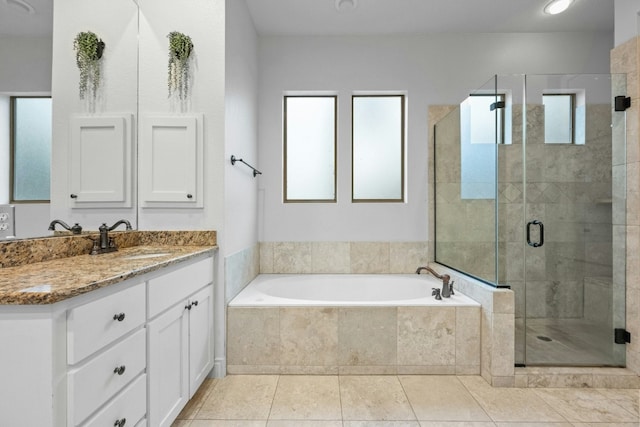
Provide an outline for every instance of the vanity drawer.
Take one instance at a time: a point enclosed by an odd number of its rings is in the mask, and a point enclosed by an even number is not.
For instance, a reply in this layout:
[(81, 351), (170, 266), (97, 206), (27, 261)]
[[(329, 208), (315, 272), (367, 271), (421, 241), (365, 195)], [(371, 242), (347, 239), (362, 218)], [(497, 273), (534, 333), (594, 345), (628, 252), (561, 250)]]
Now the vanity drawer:
[(71, 419), (71, 425), (77, 425), (113, 396), (136, 377), (143, 372), (146, 366), (146, 329), (141, 329), (129, 337), (103, 352), (79, 368), (70, 370), (68, 374), (68, 415)]
[(107, 405), (94, 416), (81, 426), (85, 427), (112, 426), (117, 425), (134, 426), (145, 417), (146, 411), (146, 375), (141, 375), (130, 385), (118, 395)]
[(68, 364), (74, 364), (116, 339), (144, 323), (146, 318), (145, 294), (146, 294), (145, 284), (142, 283), (70, 310), (67, 315), (67, 360)]
[(177, 303), (213, 281), (213, 265), (212, 258), (206, 258), (206, 259), (149, 280), (149, 318), (151, 318)]

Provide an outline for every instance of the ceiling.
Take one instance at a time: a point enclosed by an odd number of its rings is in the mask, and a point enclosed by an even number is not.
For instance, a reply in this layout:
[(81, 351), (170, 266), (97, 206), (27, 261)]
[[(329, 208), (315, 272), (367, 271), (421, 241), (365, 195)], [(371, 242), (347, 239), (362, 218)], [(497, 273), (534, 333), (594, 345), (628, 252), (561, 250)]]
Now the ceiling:
[[(573, 6), (564, 14), (553, 16), (544, 14), (542, 9), (549, 0), (354, 0), (358, 6), (354, 9), (347, 5), (340, 12), (336, 8), (336, 0), (246, 0), (259, 35), (343, 35), (466, 32), (546, 32), (569, 31), (613, 31), (614, 15), (613, 0), (575, 0)], [(33, 36), (49, 36), (52, 31), (52, 14), (53, 0), (0, 0), (0, 35)], [(25, 1), (36, 10), (30, 14), (22, 5)]]
[(387, 34), (401, 33), (486, 32), (547, 32), (570, 31), (614, 31), (614, 0), (575, 0), (571, 8), (563, 14), (554, 16), (543, 14), (543, 8), (551, 0), (356, 0), (357, 8), (344, 7), (342, 11), (336, 10), (336, 0), (246, 0), (255, 25), (259, 34), (303, 35)]
[[(0, 35), (22, 36), (45, 37), (51, 37), (52, 32), (53, 12), (53, 0), (0, 0)], [(33, 13), (29, 13), (25, 7), (33, 6)], [(26, 2), (26, 6), (22, 5)]]

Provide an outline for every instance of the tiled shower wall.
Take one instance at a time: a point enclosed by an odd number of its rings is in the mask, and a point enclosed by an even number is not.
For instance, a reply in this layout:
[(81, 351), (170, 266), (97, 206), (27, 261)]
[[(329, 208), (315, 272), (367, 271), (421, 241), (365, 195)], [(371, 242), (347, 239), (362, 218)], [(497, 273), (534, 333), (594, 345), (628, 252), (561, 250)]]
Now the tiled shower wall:
[[(603, 284), (610, 289), (612, 269), (611, 220), (611, 114), (609, 105), (590, 105), (587, 109), (586, 145), (544, 145), (544, 118), (542, 105), (527, 105), (527, 188), (525, 201), (523, 182), (522, 106), (514, 106), (512, 144), (499, 146), (499, 183), (498, 187), (499, 261), (498, 281), (514, 288), (517, 297), (516, 316), (524, 311), (524, 296), (525, 246), (523, 241), (524, 207), (526, 202), (527, 219), (539, 219), (546, 225), (545, 245), (526, 252), (526, 269), (530, 292), (526, 296), (527, 312), (530, 317), (582, 318), (584, 313), (583, 299), (596, 304), (598, 292), (585, 292), (585, 282)], [(437, 131), (438, 144), (435, 148), (437, 197), (436, 209), (445, 215), (438, 215), (438, 259), (474, 275), (491, 281), (495, 280), (494, 199), (462, 199), (460, 194), (461, 180), (460, 135), (459, 114), (455, 112), (440, 120)]]
[(631, 343), (627, 344), (626, 359), (627, 368), (640, 375), (640, 245), (640, 110), (639, 105), (640, 51), (640, 37), (636, 37), (612, 50), (611, 57), (611, 73), (627, 73), (627, 94), (631, 99), (631, 108), (626, 111), (626, 166), (626, 225), (619, 225), (614, 227), (614, 236), (618, 235), (622, 238), (626, 238), (626, 328), (632, 335)]
[[(611, 298), (612, 254), (612, 178), (611, 105), (588, 105), (586, 109), (585, 145), (550, 145), (544, 143), (544, 106), (531, 104), (527, 106), (526, 201), (523, 193), (522, 132), (514, 132), (512, 145), (499, 145), (499, 224), (499, 281), (511, 286), (517, 295), (516, 318), (524, 313), (524, 258), (527, 275), (526, 311), (529, 318), (583, 318), (585, 302), (593, 305), (599, 302), (607, 303)], [(523, 228), (525, 222), (534, 219), (542, 221), (546, 230), (544, 246), (535, 249), (523, 244)], [(597, 283), (606, 285), (609, 298), (596, 300), (593, 285), (598, 277)], [(514, 129), (523, 122), (521, 106), (513, 106)], [(523, 206), (527, 210), (523, 220)], [(605, 310), (607, 305), (596, 309)]]

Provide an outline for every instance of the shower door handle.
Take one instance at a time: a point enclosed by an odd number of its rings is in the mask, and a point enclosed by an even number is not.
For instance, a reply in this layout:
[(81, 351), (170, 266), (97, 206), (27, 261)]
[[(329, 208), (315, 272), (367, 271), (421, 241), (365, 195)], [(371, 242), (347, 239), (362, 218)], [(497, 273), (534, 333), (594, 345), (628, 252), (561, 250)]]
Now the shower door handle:
[[(544, 226), (542, 222), (538, 220), (534, 220), (527, 223), (526, 236), (528, 246), (537, 247), (541, 247), (544, 243)], [(530, 236), (531, 238), (531, 227), (535, 225), (539, 226), (539, 242), (532, 242)]]

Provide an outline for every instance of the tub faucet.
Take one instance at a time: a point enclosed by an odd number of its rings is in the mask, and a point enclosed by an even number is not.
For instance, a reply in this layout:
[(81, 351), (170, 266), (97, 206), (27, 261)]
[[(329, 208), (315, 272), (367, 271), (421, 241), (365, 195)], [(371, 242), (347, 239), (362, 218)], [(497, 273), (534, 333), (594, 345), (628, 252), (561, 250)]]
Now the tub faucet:
[(53, 231), (55, 231), (55, 225), (57, 224), (61, 226), (67, 230), (72, 232), (74, 234), (81, 234), (82, 230), (82, 227), (77, 223), (70, 227), (64, 222), (60, 220), (54, 219), (49, 225), (48, 230)]
[(450, 283), (450, 276), (447, 274), (440, 275), (434, 270), (427, 266), (422, 266), (417, 268), (416, 274), (420, 274), (423, 269), (427, 271), (437, 278), (442, 280), (442, 287), (441, 296), (445, 298), (449, 298), (453, 293), (453, 282)]
[(129, 221), (123, 219), (118, 221), (109, 228), (104, 222), (99, 228), (100, 235), (98, 239), (94, 240), (94, 244), (91, 253), (93, 255), (117, 251), (117, 247), (113, 239), (109, 237), (108, 232), (113, 230), (122, 224), (125, 224), (127, 232), (133, 229)]

